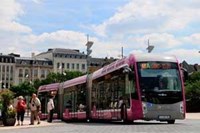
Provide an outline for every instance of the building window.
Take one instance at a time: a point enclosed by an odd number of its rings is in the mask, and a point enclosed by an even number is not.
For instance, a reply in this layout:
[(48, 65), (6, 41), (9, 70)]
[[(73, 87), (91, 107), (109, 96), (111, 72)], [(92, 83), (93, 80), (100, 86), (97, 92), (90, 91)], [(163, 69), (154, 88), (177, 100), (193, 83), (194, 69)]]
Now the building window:
[(74, 69), (74, 63), (72, 63), (72, 69)]
[(70, 65), (71, 64), (67, 63), (67, 69), (70, 69)]
[(34, 71), (34, 77), (38, 77), (38, 70), (36, 68)]
[(46, 75), (47, 75), (52, 71), (48, 70), (46, 71)]
[(5, 66), (3, 64), (2, 68), (2, 72), (5, 72)]
[(65, 63), (62, 63), (62, 69), (66, 68), (65, 67)]
[(45, 70), (41, 70), (41, 78), (45, 78)]
[(9, 66), (7, 66), (6, 69), (7, 72), (9, 72)]
[(21, 69), (19, 69), (19, 77), (23, 77), (23, 70)]
[(57, 63), (57, 67), (59, 70), (60, 66), (60, 63)]
[(13, 67), (12, 65), (10, 69), (11, 73), (13, 73)]
[(76, 69), (79, 70), (79, 64), (76, 64)]
[(87, 69), (85, 68), (85, 64), (82, 64), (82, 70), (83, 70)]
[(29, 73), (28, 69), (25, 69), (25, 75), (23, 75), (27, 78), (30, 76)]

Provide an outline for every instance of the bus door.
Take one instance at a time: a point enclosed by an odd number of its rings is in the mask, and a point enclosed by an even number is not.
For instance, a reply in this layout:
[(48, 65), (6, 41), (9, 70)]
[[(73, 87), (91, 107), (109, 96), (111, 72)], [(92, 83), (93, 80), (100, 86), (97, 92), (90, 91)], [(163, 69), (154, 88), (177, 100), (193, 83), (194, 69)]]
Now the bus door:
[(105, 101), (104, 90), (104, 83), (102, 82), (101, 81), (98, 85), (97, 90), (98, 94), (97, 92), (97, 100), (98, 98), (97, 103), (97, 116), (99, 119), (103, 119), (104, 118), (103, 115), (104, 115), (103, 110), (105, 102), (103, 101)]
[(71, 92), (71, 102), (72, 100), (71, 112), (70, 115), (71, 113), (71, 118), (76, 119), (78, 118), (77, 107), (77, 90), (76, 92), (75, 90)]
[(47, 92), (43, 92), (39, 94), (38, 95), (38, 96), (41, 102), (41, 105), (45, 105), (45, 106), (41, 106), (41, 110), (42, 114), (40, 114), (40, 119), (46, 119), (47, 117), (47, 111), (46, 104), (47, 106), (48, 100), (47, 96), (48, 98)]
[(111, 103), (110, 108), (111, 106), (111, 111), (112, 119), (120, 119), (120, 115), (119, 110), (120, 110), (118, 106), (119, 96), (119, 90), (118, 79), (117, 77), (113, 77), (111, 84)]

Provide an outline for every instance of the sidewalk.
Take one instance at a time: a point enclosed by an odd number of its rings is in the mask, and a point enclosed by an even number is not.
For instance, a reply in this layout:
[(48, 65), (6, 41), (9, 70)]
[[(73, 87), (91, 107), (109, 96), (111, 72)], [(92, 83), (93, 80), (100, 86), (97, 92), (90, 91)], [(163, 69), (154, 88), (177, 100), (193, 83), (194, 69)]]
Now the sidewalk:
[[(29, 125), (30, 123), (30, 117), (26, 116), (24, 120), (24, 125), (22, 126), (16, 126), (16, 125), (14, 126), (4, 126), (0, 125), (0, 131), (2, 130), (13, 129), (28, 128), (34, 128), (44, 126), (50, 126), (59, 124), (64, 123), (60, 120), (53, 120), (53, 122), (51, 123), (46, 122), (48, 121), (43, 121), (43, 119), (39, 125), (38, 126), (36, 121), (35, 120), (35, 125)], [(186, 115), (186, 119), (199, 119), (200, 121), (200, 113), (187, 113)], [(15, 123), (17, 124), (17, 122)]]
[(15, 126), (4, 126), (0, 125), (0, 133), (1, 131), (1, 130), (5, 130), (9, 129), (9, 130), (13, 129), (26, 128), (34, 128), (44, 126), (52, 126), (53, 125), (63, 123), (59, 120), (53, 120), (53, 122), (51, 123), (49, 123), (46, 121), (41, 120), (41, 122), (38, 126), (37, 121), (35, 121), (34, 125), (29, 125), (30, 123), (30, 117), (25, 117), (24, 120), (23, 126), (16, 126), (17, 122), (17, 120)]
[(186, 113), (186, 119), (199, 119), (200, 121), (200, 113)]

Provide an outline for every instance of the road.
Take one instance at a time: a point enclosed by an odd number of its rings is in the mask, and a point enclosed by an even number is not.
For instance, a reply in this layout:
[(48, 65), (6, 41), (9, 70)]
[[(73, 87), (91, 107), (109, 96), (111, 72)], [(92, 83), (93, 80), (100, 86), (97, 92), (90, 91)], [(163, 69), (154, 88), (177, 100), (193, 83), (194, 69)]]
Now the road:
[(164, 122), (157, 122), (152, 121), (148, 122), (142, 121), (137, 121), (132, 124), (123, 124), (118, 122), (112, 123), (89, 123), (79, 122), (77, 123), (54, 122), (50, 125), (46, 126), (36, 126), (38, 125), (23, 127), (25, 128), (20, 128), (6, 129), (0, 130), (0, 132), (5, 133), (199, 133), (200, 131), (200, 120), (198, 119), (187, 119), (185, 120), (177, 120), (176, 123), (171, 125)]

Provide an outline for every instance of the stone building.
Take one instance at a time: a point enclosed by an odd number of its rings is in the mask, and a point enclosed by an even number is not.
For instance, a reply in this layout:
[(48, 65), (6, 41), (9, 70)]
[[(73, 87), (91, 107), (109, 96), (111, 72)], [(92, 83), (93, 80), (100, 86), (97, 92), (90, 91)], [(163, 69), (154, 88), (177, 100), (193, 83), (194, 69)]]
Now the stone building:
[(82, 54), (79, 50), (71, 49), (56, 48), (52, 49), (48, 49), (48, 51), (46, 52), (41, 53), (35, 56), (35, 58), (45, 58), (51, 60), (52, 60), (53, 66), (53, 72), (57, 72), (61, 73), (65, 71), (79, 71), (85, 73), (87, 70), (87, 61), (86, 59), (87, 57), (88, 56), (83, 53)]

